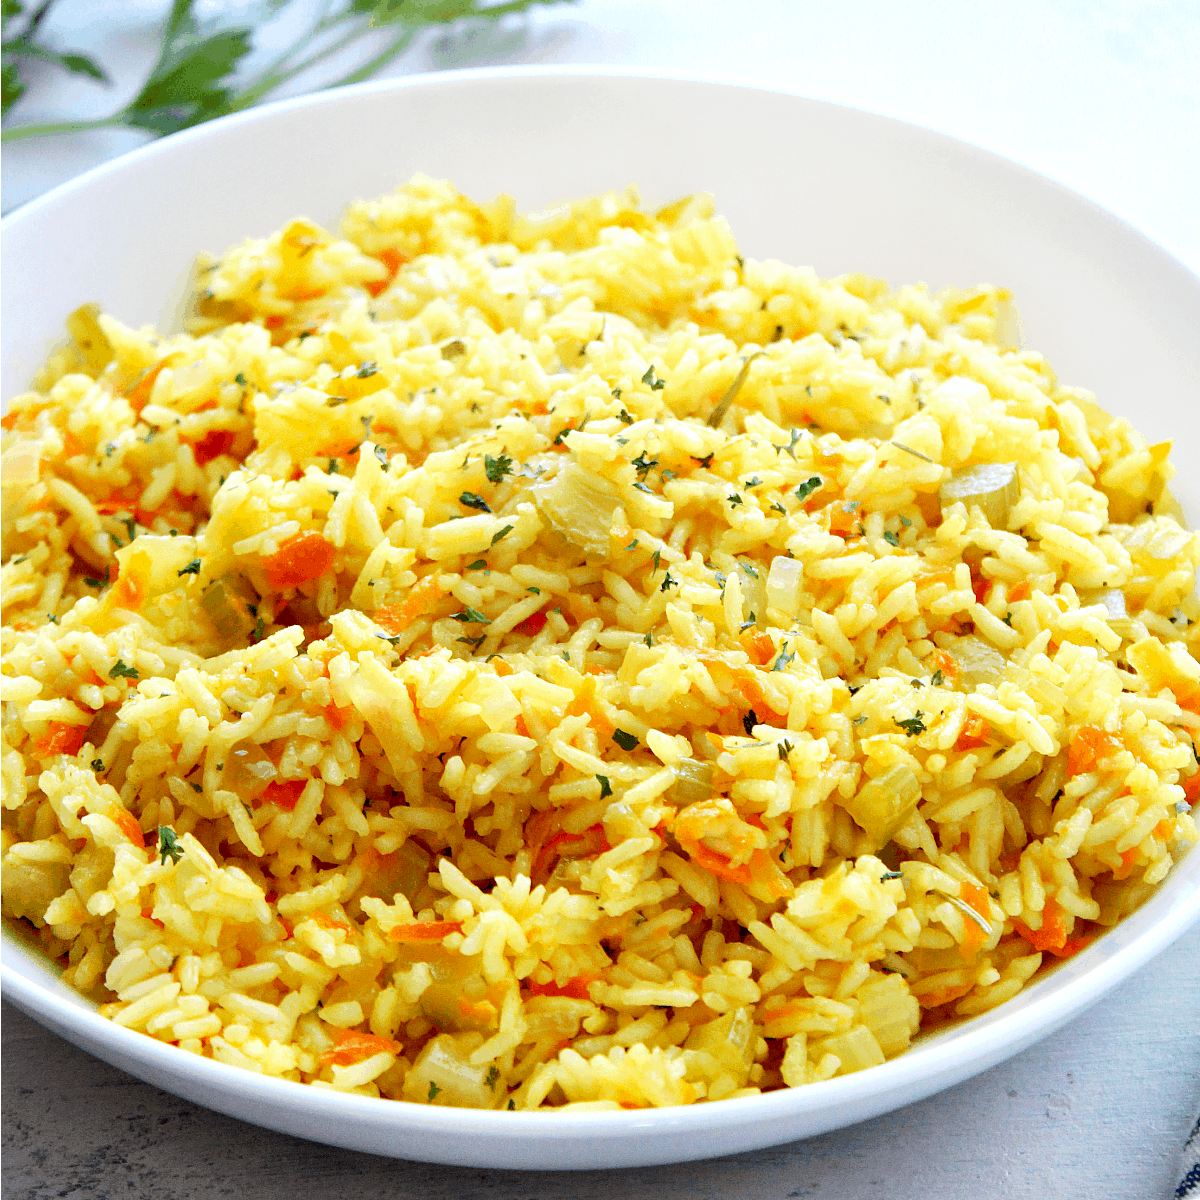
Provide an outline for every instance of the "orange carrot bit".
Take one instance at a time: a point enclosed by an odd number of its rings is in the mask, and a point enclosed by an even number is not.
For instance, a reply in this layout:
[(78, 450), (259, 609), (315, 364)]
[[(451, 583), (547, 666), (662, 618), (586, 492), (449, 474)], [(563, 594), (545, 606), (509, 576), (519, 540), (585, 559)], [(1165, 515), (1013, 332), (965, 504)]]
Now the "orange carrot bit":
[(314, 531), (307, 531), (289, 539), (283, 543), (277, 553), (269, 557), (265, 561), (268, 582), (274, 590), (293, 588), (323, 575), (332, 565), (335, 552), (333, 545), (320, 534)]
[(289, 781), (273, 781), (267, 785), (260, 798), (260, 803), (270, 803), (284, 811), (289, 812), (294, 810), (307, 784), (308, 780), (291, 780)]
[(538, 610), (521, 622), (515, 628), (515, 632), (528, 636), (533, 637), (542, 631), (547, 623), (548, 618), (545, 612)]
[(972, 582), (972, 590), (979, 604), (985, 605), (993, 586), (993, 582), (972, 570), (971, 580)]
[(1071, 741), (1068, 757), (1068, 774), (1072, 776), (1091, 770), (1092, 766), (1107, 759), (1122, 748), (1122, 743), (1116, 738), (1099, 727), (1091, 724), (1085, 724), (1077, 732)]
[(532, 867), (532, 881), (535, 885), (545, 882), (554, 869), (554, 865), (559, 858), (575, 858), (590, 857), (611, 849), (601, 823), (590, 827), (581, 834), (574, 834), (564, 831), (554, 834), (539, 852)]
[[(968, 906), (985, 920), (989, 920), (988, 892), (981, 885), (965, 880), (960, 886), (960, 897)], [(981, 926), (968, 917), (964, 922), (964, 937), (960, 947), (961, 956), (967, 960), (973, 959), (986, 941), (986, 935)]]
[(6, 430), (12, 430), (14, 427), (20, 415), (20, 410), (13, 410), (4, 415), (0, 420), (0, 427)]
[(461, 933), (463, 922), (455, 921), (436, 920), (428, 922), (411, 922), (394, 926), (387, 934), (390, 941), (411, 944), (441, 941), (452, 933)]
[(567, 997), (585, 1001), (590, 998), (588, 990), (590, 984), (600, 977), (595, 974), (582, 974), (569, 980), (564, 984), (560, 986), (552, 981), (546, 984), (530, 983), (528, 989), (531, 996), (550, 996)]
[(166, 361), (162, 361), (144, 371), (127, 389), (125, 393), (126, 398), (135, 412), (140, 414), (141, 410), (149, 401), (154, 384), (158, 376), (167, 364)]
[(86, 739), (86, 727), (53, 721), (48, 727), (46, 734), (35, 742), (34, 751), (36, 757), (43, 758), (59, 754), (76, 755)]
[(349, 923), (332, 918), (324, 914), (316, 913), (312, 918), (319, 927), (330, 930), (341, 929), (350, 935), (354, 932), (353, 928)]
[(341, 708), (332, 703), (324, 707), (323, 712), (328, 722), (333, 729), (340, 730), (344, 727), (352, 712), (351, 708)]
[(1043, 921), (1040, 929), (1034, 930), (1020, 922), (1014, 920), (1013, 924), (1020, 936), (1037, 950), (1054, 952), (1065, 948), (1067, 941), (1066, 931), (1062, 918), (1062, 910), (1052, 897), (1047, 899), (1043, 912)]
[(197, 464), (202, 466), (222, 455), (227, 454), (234, 440), (234, 432), (225, 430), (211, 430), (200, 438), (192, 445), (194, 458)]
[(961, 751), (981, 747), (987, 743), (991, 735), (990, 727), (984, 719), (976, 714), (968, 714), (954, 748)]
[(1095, 939), (1091, 934), (1067, 939), (1062, 948), (1049, 947), (1049, 952), (1056, 957), (1064, 959), (1074, 956), (1088, 946)]
[(938, 650), (931, 656), (935, 669), (941, 671), (944, 680), (949, 684), (953, 684), (959, 676), (960, 668), (956, 658), (944, 651)]
[(938, 1008), (962, 997), (972, 990), (974, 984), (969, 982), (964, 984), (948, 986), (925, 993), (917, 996), (919, 1006), (924, 1009)]
[(727, 857), (712, 850), (700, 842), (680, 842), (681, 845), (695, 863), (711, 873), (732, 882), (744, 885), (752, 882), (751, 865), (734, 866)]
[(339, 1036), (337, 1045), (324, 1053), (320, 1059), (323, 1065), (350, 1066), (381, 1053), (398, 1055), (401, 1049), (398, 1043), (390, 1039), (368, 1033), (356, 1031), (344, 1031)]
[(748, 654), (752, 661), (759, 665), (764, 665), (772, 660), (775, 656), (775, 645), (771, 638), (766, 633), (756, 633), (749, 640)]
[(127, 576), (119, 578), (112, 590), (112, 595), (115, 603), (123, 608), (134, 609), (138, 608), (145, 597), (143, 592), (136, 579), (132, 577)]
[(1028, 580), (1021, 580), (1010, 588), (1007, 593), (1007, 600), (1010, 602), (1016, 602), (1027, 599), (1031, 593), (1031, 588)]
[(1113, 878), (1116, 880), (1122, 880), (1128, 877), (1132, 872), (1135, 866), (1138, 853), (1137, 848), (1133, 847), (1121, 853), (1121, 867), (1113, 870)]
[(1189, 777), (1180, 781), (1184, 792), (1185, 799), (1189, 805), (1195, 806), (1200, 800), (1200, 770)]
[(375, 609), (372, 615), (376, 623), (393, 635), (400, 634), (416, 619), (432, 610), (442, 593), (438, 575), (434, 574), (421, 579), (413, 586), (403, 603), (383, 605)]
[(140, 848), (145, 848), (145, 840), (144, 835), (137, 820), (132, 814), (122, 807), (117, 807), (112, 815), (112, 819), (129, 842)]
[(495, 672), (498, 676), (503, 677), (514, 674), (514, 668), (505, 660), (501, 657), (492, 658), (492, 665)]

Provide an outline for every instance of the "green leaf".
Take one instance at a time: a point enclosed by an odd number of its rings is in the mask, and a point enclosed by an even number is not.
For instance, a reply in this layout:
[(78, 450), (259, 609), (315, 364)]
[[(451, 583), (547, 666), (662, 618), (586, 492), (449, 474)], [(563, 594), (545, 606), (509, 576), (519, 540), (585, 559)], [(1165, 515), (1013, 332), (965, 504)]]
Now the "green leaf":
[(475, 509), (485, 513), (491, 513), (492, 511), (489, 505), (482, 497), (477, 494), (464, 491), (459, 498), (459, 502), (464, 506)]
[(114, 679), (122, 677), (138, 680), (139, 674), (137, 669), (124, 663), (119, 657), (116, 662), (109, 672), (109, 677)]
[(490, 624), (490, 618), (467, 605), (462, 611), (451, 614), (451, 618), (461, 622)]
[(600, 784), (600, 799), (607, 798), (613, 794), (609, 777), (597, 773), (596, 778)]
[(485, 455), (484, 459), (486, 475), (491, 483), (500, 483), (506, 474), (512, 473), (513, 467), (513, 459), (502, 452), (497, 458)]
[(639, 740), (636, 736), (621, 729), (616, 729), (613, 734), (613, 741), (624, 750), (631, 751), (639, 744)]
[(26, 89), (20, 78), (17, 67), (11, 63), (5, 62), (0, 69), (0, 78), (2, 78), (2, 102), (0, 102), (0, 115), (6, 115), (11, 107), (24, 93)]
[(143, 89), (122, 114), (125, 123), (159, 133), (169, 133), (192, 126), (228, 111), (231, 94), (230, 79), (241, 60), (250, 52), (251, 26), (241, 26), (202, 32), (192, 12), (193, 0), (174, 0), (159, 57)]
[(174, 830), (170, 826), (160, 825), (157, 830), (158, 838), (158, 852), (161, 864), (165, 865), (168, 855), (176, 864), (183, 856), (183, 849)]

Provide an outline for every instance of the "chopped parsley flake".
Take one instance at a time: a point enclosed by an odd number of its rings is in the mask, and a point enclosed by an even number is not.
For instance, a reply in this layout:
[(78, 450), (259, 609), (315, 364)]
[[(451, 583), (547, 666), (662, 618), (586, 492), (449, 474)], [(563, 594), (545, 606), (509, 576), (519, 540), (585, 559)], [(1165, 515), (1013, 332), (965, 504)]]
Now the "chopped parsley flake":
[(177, 571), (177, 576), (181, 577), (185, 575), (199, 575), (201, 568), (201, 560), (197, 558), (191, 561), (182, 568)]
[(762, 485), (762, 480), (757, 477), (753, 477), (745, 482), (742, 486), (747, 490), (749, 490)]
[(368, 378), (378, 373), (378, 369), (377, 364), (373, 361), (365, 361), (358, 369), (355, 373), (355, 376), (360, 379)]
[(733, 508), (745, 504), (743, 499), (739, 494), (735, 493), (727, 496), (727, 500)]
[(654, 467), (659, 465), (658, 460), (654, 459), (648, 459), (644, 450), (638, 457), (632, 460), (632, 464), (639, 479), (645, 479), (649, 471)]
[(711, 466), (714, 456), (713, 452), (701, 458), (693, 456), (693, 460), (703, 469), (707, 469)]
[(795, 489), (795, 494), (798, 500), (802, 502), (822, 486), (824, 480), (819, 476), (812, 476), (801, 484)]
[(387, 470), (389, 463), (387, 451), (382, 445), (376, 444), (374, 447), (374, 453), (376, 457), (381, 463), (384, 469)]
[(526, 589), (527, 592), (537, 595), (541, 594), (540, 588), (533, 586), (528, 586)]
[(612, 739), (619, 747), (626, 751), (632, 751), (638, 746), (639, 740), (636, 736), (621, 729), (616, 729), (613, 734)]
[(868, 720), (867, 714), (861, 714), (852, 718), (852, 724), (855, 726), (860, 726)]
[(922, 718), (924, 714), (918, 709), (913, 717), (903, 720), (896, 720), (895, 723), (911, 737), (918, 735), (926, 730), (926, 726)]
[(201, 785), (197, 783), (189, 781), (189, 785), (194, 792), (198, 794), (202, 792), (203, 789)]
[(435, 1083), (431, 1081), (429, 1085), (428, 1095), (428, 1099), (431, 1103), (442, 1089)]
[(903, 872), (899, 870), (894, 871), (888, 871), (881, 875), (880, 880), (881, 882), (903, 878)]
[(781, 670), (795, 657), (795, 653), (788, 654), (785, 648), (781, 647), (780, 652), (776, 660), (771, 669), (773, 673)]
[(885, 541), (894, 547), (899, 547), (899, 537), (895, 532), (889, 531), (885, 531), (883, 535)]
[(753, 728), (759, 723), (759, 719), (753, 708), (743, 716), (743, 726), (748, 737), (752, 734)]
[(665, 592), (672, 586), (678, 586), (678, 581), (673, 578), (667, 570), (660, 586), (660, 592)]
[(462, 611), (451, 614), (451, 618), (461, 622), (490, 624), (490, 618), (467, 605)]
[(609, 777), (597, 773), (596, 778), (600, 785), (600, 800), (613, 795)]
[[(623, 407), (621, 411), (618, 415), (618, 419), (625, 425), (631, 425), (634, 419)], [(614, 395), (618, 397), (620, 393), (619, 389), (614, 389)]]
[(942, 686), (944, 683), (944, 675), (941, 669), (937, 669), (934, 673), (930, 680), (931, 686)]
[(777, 743), (777, 749), (779, 760), (786, 761), (790, 752), (793, 748), (793, 744), (789, 741), (785, 739)]
[(643, 492), (653, 495), (653, 490), (646, 484), (640, 481), (635, 481), (633, 485), (634, 488)]
[(105, 772), (105, 767), (103, 761), (99, 758), (91, 760), (90, 766), (92, 770), (98, 774)]
[(662, 390), (666, 385), (666, 381), (656, 376), (653, 365), (650, 365), (640, 381), (649, 386), (652, 391)]
[(459, 502), (465, 506), (486, 513), (491, 513), (492, 511), (489, 505), (480, 495), (470, 492), (464, 491), (459, 498)]
[(114, 679), (120, 677), (135, 679), (140, 678), (137, 669), (124, 663), (119, 657), (109, 672), (109, 677)]
[(509, 533), (516, 527), (510, 524), (505, 526), (492, 537), (490, 545), (494, 545), (504, 538)]
[(513, 472), (513, 459), (502, 452), (499, 456), (494, 458), (488, 455), (484, 457), (485, 470), (488, 480), (493, 483), (500, 483), (505, 475)]
[(485, 559), (478, 559), (468, 565), (466, 569), (471, 570), (480, 570), (487, 569), (487, 564)]
[(160, 863), (164, 865), (168, 856), (176, 863), (182, 858), (184, 853), (174, 829), (169, 826), (159, 825), (157, 831), (158, 853), (160, 857)]
[(772, 501), (769, 505), (770, 509), (786, 516), (788, 511), (777, 501)]
[(500, 1075), (499, 1069), (493, 1064), (489, 1069), (486, 1079), (488, 1086), (493, 1088), (499, 1079)]

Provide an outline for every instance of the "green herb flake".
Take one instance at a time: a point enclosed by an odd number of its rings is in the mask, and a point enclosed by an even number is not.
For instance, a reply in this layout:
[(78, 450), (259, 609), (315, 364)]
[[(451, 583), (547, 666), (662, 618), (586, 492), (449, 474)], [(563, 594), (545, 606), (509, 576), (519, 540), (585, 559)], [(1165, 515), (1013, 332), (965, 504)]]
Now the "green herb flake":
[(823, 479), (819, 476), (812, 476), (798, 486), (795, 490), (795, 495), (800, 502), (804, 501), (817, 490), (823, 486)]
[(710, 468), (714, 457), (714, 453), (711, 453), (701, 458), (693, 456), (693, 460), (703, 469), (707, 469)]
[(612, 736), (612, 740), (621, 748), (626, 751), (632, 751), (638, 746), (639, 740), (636, 736), (621, 729), (616, 729)]
[(654, 495), (653, 489), (643, 482), (639, 481), (635, 481), (632, 486), (636, 489), (650, 495)]
[(752, 736), (754, 727), (759, 723), (759, 719), (755, 711), (751, 708), (743, 717), (743, 726), (747, 736)]
[(122, 677), (132, 679), (139, 679), (139, 674), (137, 669), (124, 663), (119, 657), (113, 667), (108, 671), (109, 678), (117, 678)]
[(943, 686), (944, 682), (944, 675), (941, 669), (937, 669), (931, 677), (930, 684), (932, 686)]
[(660, 586), (660, 592), (666, 592), (672, 586), (678, 586), (678, 581), (673, 578), (667, 570)]
[(742, 486), (746, 491), (762, 485), (762, 480), (757, 477), (754, 477), (744, 482)]
[(488, 480), (495, 484), (500, 483), (506, 475), (513, 473), (513, 459), (502, 452), (497, 458), (485, 455), (484, 460), (485, 470)]
[(921, 710), (917, 710), (912, 718), (901, 720), (896, 720), (895, 724), (905, 731), (908, 736), (914, 737), (926, 731), (926, 726), (923, 720), (923, 714)]
[(364, 361), (355, 373), (355, 377), (362, 379), (368, 378), (378, 373), (378, 365), (373, 361)]
[(197, 558), (192, 560), (182, 568), (177, 571), (177, 576), (181, 577), (185, 575), (199, 575), (201, 568), (201, 560)]
[(790, 752), (793, 748), (793, 744), (787, 740), (783, 740), (776, 744), (778, 756), (781, 761), (786, 761)]
[(885, 882), (890, 880), (903, 879), (904, 873), (899, 870), (894, 871), (888, 871), (880, 876), (880, 881)]
[(632, 460), (632, 464), (639, 478), (644, 480), (651, 469), (659, 464), (657, 459), (647, 459), (645, 450), (636, 458)]
[(885, 531), (883, 537), (886, 542), (894, 547), (899, 547), (899, 536), (894, 532), (890, 531)]
[(431, 1081), (429, 1085), (428, 1098), (429, 1102), (432, 1102), (442, 1089), (435, 1083)]
[(541, 589), (535, 586), (528, 586), (526, 589), (527, 592), (532, 594), (539, 595), (541, 594)]
[(189, 781), (189, 785), (193, 791), (198, 794), (202, 793), (203, 789), (201, 785), (197, 783)]
[(243, 387), (247, 386), (247, 381), (243, 373), (240, 372), (235, 375), (235, 382)]
[[(624, 424), (628, 426), (634, 423), (634, 419), (623, 407), (618, 415), (618, 419)], [(614, 396), (619, 397), (620, 393), (620, 389), (613, 389)]]
[(374, 448), (375, 457), (379, 460), (385, 471), (388, 469), (389, 463), (388, 455), (386, 449), (381, 445), (375, 443)]
[(494, 545), (504, 538), (509, 533), (516, 527), (510, 524), (505, 526), (492, 537), (490, 545)]
[(176, 864), (183, 856), (183, 849), (175, 832), (171, 826), (159, 825), (157, 831), (158, 853), (161, 865), (165, 865), (168, 855)]
[(852, 724), (855, 726), (860, 726), (868, 720), (868, 714), (860, 714), (852, 718)]
[(46, 616), (49, 622), (58, 625), (60, 622), (60, 618), (56, 614), (52, 613), (46, 613)]
[(105, 769), (104, 762), (99, 757), (90, 761), (90, 767), (95, 773), (100, 774), (104, 773)]
[(665, 388), (667, 381), (656, 376), (654, 366), (650, 365), (644, 375), (642, 376), (641, 381), (649, 386), (652, 391), (656, 391)]
[(337, 407), (346, 404), (348, 401), (348, 397), (338, 396), (333, 396), (328, 399), (326, 403), (327, 407)]
[(490, 618), (467, 605), (462, 611), (452, 614), (450, 618), (466, 623), (481, 623), (486, 624), (490, 623)]
[(745, 504), (743, 499), (739, 494), (735, 493), (730, 495), (726, 498), (731, 505), (731, 507), (736, 507)]
[(467, 565), (466, 570), (487, 570), (487, 562), (483, 559), (478, 559)]
[(912, 523), (911, 519), (905, 516), (901, 516), (899, 519), (901, 524), (905, 529), (911, 527)]
[(486, 1082), (488, 1086), (494, 1088), (500, 1077), (499, 1069), (493, 1064), (490, 1068), (486, 1077)]
[(772, 672), (780, 671), (795, 657), (795, 653), (788, 654), (785, 648), (781, 647), (779, 654), (774, 663), (771, 669)]
[(492, 511), (489, 505), (480, 495), (470, 492), (464, 491), (459, 498), (459, 502), (465, 506), (486, 513), (491, 513)]
[(598, 774), (595, 777), (598, 781), (600, 785), (600, 793), (599, 798), (603, 799), (613, 795), (609, 777)]
[(507, 1111), (515, 1111), (515, 1101), (510, 1097), (507, 1104)]

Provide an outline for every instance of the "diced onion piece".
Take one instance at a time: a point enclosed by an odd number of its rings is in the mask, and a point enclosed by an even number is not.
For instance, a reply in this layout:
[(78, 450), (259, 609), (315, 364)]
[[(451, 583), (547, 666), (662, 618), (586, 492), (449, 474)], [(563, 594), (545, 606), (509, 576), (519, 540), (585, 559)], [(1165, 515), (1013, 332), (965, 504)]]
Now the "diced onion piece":
[(480, 1108), (487, 1109), (497, 1107), (499, 1092), (486, 1082), (492, 1063), (471, 1065), (470, 1054), (483, 1043), (482, 1035), (476, 1032), (456, 1035), (442, 1034), (429, 1041), (421, 1051), (404, 1081), (403, 1094), (407, 1100), (445, 1106)]
[(40, 444), (27, 442), (15, 445), (5, 452), (0, 462), (0, 479), (5, 490), (29, 487), (38, 481), (40, 469)]
[(1081, 605), (1086, 606), (1102, 605), (1106, 611), (1106, 619), (1114, 631), (1123, 638), (1130, 638), (1133, 633), (1133, 622), (1128, 616), (1124, 592), (1118, 589), (1103, 589), (1094, 591), (1080, 591), (1079, 596)]
[(898, 763), (878, 777), (867, 782), (845, 806), (852, 818), (879, 846), (888, 842), (908, 821), (916, 810), (920, 794), (920, 786), (915, 776), (907, 766)]
[(222, 786), (233, 792), (245, 803), (257, 799), (278, 774), (275, 765), (256, 743), (242, 743), (227, 754), (222, 775)]
[(709, 799), (713, 794), (713, 785), (714, 771), (713, 764), (685, 757), (676, 766), (676, 780), (672, 787), (671, 798), (681, 806)]
[(836, 1074), (843, 1075), (881, 1064), (885, 1061), (884, 1053), (872, 1032), (864, 1025), (856, 1025), (845, 1032), (823, 1039), (813, 1045), (811, 1053), (820, 1057), (828, 1053), (835, 1054), (841, 1062)]
[(798, 610), (798, 597), (803, 581), (803, 565), (800, 560), (784, 556), (777, 556), (772, 561), (766, 584), (767, 603), (790, 617), (795, 617)]
[(552, 482), (536, 485), (533, 490), (537, 505), (552, 527), (574, 545), (595, 558), (608, 559), (610, 551), (609, 533), (615, 509), (622, 501), (621, 491), (615, 483), (571, 461), (565, 464)]
[(973, 635), (968, 635), (958, 639), (950, 650), (959, 665), (958, 682), (968, 691), (984, 683), (998, 685), (1004, 678), (1007, 664), (1003, 656), (983, 640)]
[(200, 603), (220, 635), (226, 641), (235, 641), (247, 636), (255, 628), (255, 619), (249, 611), (250, 600), (245, 594), (240, 580), (235, 576), (226, 576), (212, 584), (200, 597)]
[(1006, 529), (1009, 512), (1020, 496), (1020, 488), (1017, 463), (988, 463), (955, 470), (948, 481), (941, 486), (939, 496), (943, 510), (955, 502), (962, 502), (969, 508), (978, 506), (991, 526), (998, 529)]
[(702, 1052), (709, 1055), (740, 1084), (744, 1084), (754, 1063), (755, 1047), (758, 1035), (748, 1010), (742, 1006), (718, 1018), (695, 1026), (685, 1042), (685, 1050)]
[(748, 621), (753, 615), (756, 626), (762, 628), (766, 626), (765, 614), (768, 601), (767, 596), (766, 584), (762, 576), (762, 569), (756, 564), (749, 565), (738, 559), (737, 565), (743, 602), (744, 619)]
[(99, 304), (91, 303), (79, 307), (66, 318), (65, 325), (82, 356), (88, 372), (95, 377), (100, 375), (113, 356), (112, 345), (97, 321), (101, 311)]

